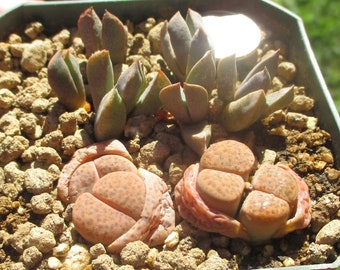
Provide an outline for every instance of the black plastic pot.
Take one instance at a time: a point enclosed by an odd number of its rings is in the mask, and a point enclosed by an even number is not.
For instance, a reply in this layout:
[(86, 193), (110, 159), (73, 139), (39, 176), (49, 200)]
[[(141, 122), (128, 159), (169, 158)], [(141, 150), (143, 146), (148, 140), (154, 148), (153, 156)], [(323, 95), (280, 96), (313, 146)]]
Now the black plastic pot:
[[(98, 14), (102, 14), (106, 8), (124, 21), (128, 19), (135, 22), (139, 22), (151, 16), (156, 17), (169, 18), (175, 11), (180, 10), (185, 14), (188, 7), (202, 13), (217, 10), (224, 10), (244, 14), (252, 18), (255, 22), (269, 26), (273, 33), (286, 42), (289, 47), (289, 58), (293, 60), (298, 70), (297, 84), (306, 86), (308, 95), (315, 99), (316, 103), (314, 109), (315, 115), (318, 119), (319, 126), (329, 132), (332, 137), (332, 149), (335, 159), (336, 166), (340, 168), (340, 118), (317, 63), (310, 45), (301, 19), (287, 10), (267, 0), (208, 0), (126, 0), (106, 1), (59, 1), (24, 4), (0, 15), (0, 39), (4, 39), (11, 32), (21, 30), (27, 23), (38, 20), (42, 22), (47, 32), (54, 32), (65, 27), (75, 26), (80, 13), (90, 6), (93, 6)], [(340, 269), (340, 256), (333, 264), (325, 264), (289, 267), (284, 269)]]

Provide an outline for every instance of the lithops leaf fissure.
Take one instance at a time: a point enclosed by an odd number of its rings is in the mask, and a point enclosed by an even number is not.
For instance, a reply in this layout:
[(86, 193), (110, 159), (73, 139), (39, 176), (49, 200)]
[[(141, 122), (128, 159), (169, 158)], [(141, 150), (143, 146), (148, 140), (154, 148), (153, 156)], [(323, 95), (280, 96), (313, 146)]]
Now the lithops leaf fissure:
[(266, 92), (270, 86), (271, 84), (271, 78), (269, 73), (265, 67), (263, 70), (255, 74), (248, 80), (237, 89), (235, 93), (234, 99), (236, 100), (250, 93), (260, 89), (264, 90)]
[(100, 102), (107, 92), (108, 92), (113, 88), (114, 84), (114, 78), (113, 69), (109, 53), (106, 49), (101, 51), (98, 51), (91, 55), (92, 56), (88, 59), (87, 68), (87, 77), (90, 91), (95, 111), (97, 111), (99, 106)]
[(116, 87), (125, 104), (127, 113), (130, 113), (134, 107), (139, 97), (145, 88), (146, 84), (145, 77), (140, 62), (136, 59), (128, 68), (128, 69), (123, 72), (116, 83)]
[(189, 71), (186, 79), (186, 83), (199, 85), (205, 88), (209, 94), (210, 94), (216, 83), (216, 66), (214, 57), (212, 52), (211, 51), (207, 51), (195, 64)]
[(86, 104), (85, 95), (85, 88), (77, 59), (68, 51), (64, 51), (60, 50), (52, 57), (48, 65), (48, 80), (50, 85), (52, 89), (56, 93), (59, 98), (59, 100), (67, 109), (72, 111), (84, 106)]
[(125, 105), (116, 88), (113, 88), (104, 96), (99, 105), (95, 118), (94, 130), (96, 139), (97, 141), (101, 141), (106, 140), (112, 138), (116, 138), (120, 136), (124, 129), (126, 121), (126, 109)]
[(148, 85), (140, 96), (132, 112), (132, 115), (148, 114), (152, 114), (156, 113), (158, 109), (162, 106), (159, 95), (160, 91), (165, 87), (170, 85), (171, 83), (170, 81), (162, 71), (158, 71), (157, 73)]
[(266, 101), (265, 94), (263, 90), (258, 90), (228, 104), (227, 105), (222, 113), (221, 123), (227, 130), (232, 131), (239, 131), (245, 129), (249, 127), (261, 118), (263, 114), (267, 107)]

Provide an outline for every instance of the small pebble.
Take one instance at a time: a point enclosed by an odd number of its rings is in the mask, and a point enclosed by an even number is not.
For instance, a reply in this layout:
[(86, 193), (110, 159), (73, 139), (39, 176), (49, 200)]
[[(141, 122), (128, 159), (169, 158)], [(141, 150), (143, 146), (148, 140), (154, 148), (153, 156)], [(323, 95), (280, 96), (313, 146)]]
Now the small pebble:
[(29, 24), (25, 30), (25, 34), (32, 39), (36, 38), (44, 29), (42, 23), (38, 22), (33, 22)]
[(92, 259), (97, 258), (98, 256), (106, 253), (106, 250), (103, 244), (99, 243), (97, 244), (96, 244), (91, 247), (89, 251)]
[(23, 255), (23, 263), (29, 268), (30, 268), (34, 267), (37, 263), (41, 261), (43, 255), (42, 254), (38, 249), (37, 247), (33, 246), (31, 246), (24, 250)]
[(21, 135), (21, 129), (20, 122), (17, 118), (15, 114), (11, 112), (8, 113), (3, 115), (0, 119), (0, 130), (9, 136)]
[(15, 100), (15, 96), (9, 89), (3, 88), (1, 89), (0, 90), (0, 109), (7, 109), (13, 106)]
[[(93, 270), (102, 270), (117, 269), (118, 266), (115, 264), (113, 259), (110, 255), (106, 254), (101, 254), (95, 259), (93, 259), (91, 263), (92, 265)], [(119, 269), (121, 269), (120, 267)]]
[(61, 268), (63, 264), (62, 263), (58, 258), (54, 257), (49, 257), (47, 262), (49, 269), (59, 269)]
[(283, 262), (283, 265), (286, 267), (290, 266), (294, 266), (296, 265), (294, 260), (290, 257), (286, 257)]
[(24, 49), (21, 60), (21, 67), (25, 70), (32, 73), (37, 71), (45, 66), (45, 64), (47, 61), (47, 57), (46, 48), (44, 42), (40, 40), (36, 40)]
[(9, 236), (8, 241), (12, 248), (19, 253), (23, 253), (24, 249), (25, 249), (30, 246), (28, 244), (30, 236), (29, 234), (31, 229), (35, 227), (36, 227), (36, 225), (32, 223), (28, 222), (21, 224), (19, 224), (17, 229), (14, 234), (10, 235), (10, 238)]
[(54, 247), (52, 252), (53, 256), (58, 257), (56, 258), (60, 258), (65, 257), (70, 248), (69, 244), (64, 242), (61, 243)]
[(55, 178), (52, 174), (45, 170), (40, 168), (31, 168), (25, 171), (25, 187), (28, 192), (35, 195), (51, 191), (53, 187), (53, 182)]
[(31, 199), (32, 211), (37, 214), (47, 214), (51, 212), (52, 210), (53, 202), (54, 200), (52, 196), (48, 193), (40, 193), (42, 194), (34, 195)]
[(47, 215), (46, 216), (42, 221), (41, 226), (41, 227), (52, 232), (54, 235), (58, 235), (62, 233), (65, 225), (64, 224), (64, 219), (57, 214), (51, 213)]
[(5, 88), (10, 90), (15, 88), (20, 85), (22, 79), (22, 75), (20, 73), (16, 73), (11, 71), (7, 71), (5, 72), (0, 70), (0, 88)]
[(79, 244), (72, 245), (66, 256), (62, 267), (66, 269), (81, 270), (82, 270), (90, 264), (90, 254), (87, 248), (83, 245)]
[(334, 219), (322, 227), (320, 231), (317, 233), (315, 242), (318, 244), (325, 244), (332, 245), (338, 242), (340, 242), (340, 220), (338, 219)]
[(127, 244), (122, 250), (120, 254), (122, 263), (125, 264), (133, 265), (135, 267), (140, 267), (144, 265), (147, 259), (148, 253), (150, 250), (149, 246), (144, 243), (141, 241), (135, 241)]
[(295, 65), (291, 62), (284, 62), (286, 61), (279, 63), (277, 70), (277, 74), (283, 78), (287, 83), (291, 82), (296, 77), (297, 71)]
[(202, 263), (199, 266), (198, 264), (197, 270), (201, 270), (220, 269), (228, 269), (228, 266), (227, 261), (221, 258), (216, 251), (211, 250), (208, 252), (207, 259), (207, 260)]
[(29, 242), (30, 246), (36, 246), (38, 250), (42, 252), (42, 253), (46, 253), (52, 250), (55, 245), (56, 245), (56, 241), (54, 236), (53, 233), (43, 228), (39, 227), (36, 227), (31, 229), (29, 234), (30, 236)]
[(179, 242), (179, 233), (176, 231), (172, 231), (174, 232), (171, 232), (165, 240), (164, 243), (165, 244), (164, 247), (169, 248), (174, 248)]

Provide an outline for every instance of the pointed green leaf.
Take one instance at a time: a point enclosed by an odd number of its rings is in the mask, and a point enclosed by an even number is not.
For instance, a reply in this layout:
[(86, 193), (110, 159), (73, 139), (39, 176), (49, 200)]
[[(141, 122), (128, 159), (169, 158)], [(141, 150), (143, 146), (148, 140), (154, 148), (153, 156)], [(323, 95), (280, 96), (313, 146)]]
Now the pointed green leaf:
[(86, 50), (86, 56), (88, 57), (93, 53), (98, 50), (102, 49), (102, 24), (100, 19), (92, 7), (86, 9), (80, 16), (78, 20), (78, 31), (81, 38), (85, 46)]
[(188, 26), (189, 30), (191, 34), (191, 36), (193, 36), (199, 27), (200, 28), (203, 24), (203, 20), (201, 15), (197, 12), (189, 8), (188, 9), (186, 17), (186, 22)]
[(267, 107), (266, 101), (265, 94), (263, 90), (258, 90), (247, 95), (239, 99), (228, 104), (227, 105), (222, 113), (221, 124), (229, 131), (239, 131), (245, 129), (249, 127), (253, 124), (260, 119)]
[(148, 115), (156, 113), (159, 108), (160, 108), (162, 104), (160, 100), (159, 94), (161, 90), (165, 87), (170, 85), (171, 83), (170, 81), (164, 73), (161, 70), (157, 72), (157, 73), (146, 88), (138, 100), (136, 104), (135, 108), (132, 113), (132, 115), (137, 115), (144, 114)]
[(189, 29), (184, 19), (181, 15), (180, 12), (176, 12), (174, 16), (169, 20), (167, 28), (170, 37), (171, 45), (175, 54), (176, 58), (177, 64), (182, 74), (185, 74), (186, 70), (188, 55), (192, 37), (191, 36)]
[(178, 65), (175, 53), (172, 46), (170, 36), (168, 30), (168, 23), (169, 22), (165, 21), (160, 34), (161, 45), (161, 49), (163, 57), (169, 68), (177, 78), (180, 81), (184, 81), (185, 77), (185, 74), (183, 70), (182, 72), (180, 68)]
[(126, 111), (124, 103), (118, 92), (116, 88), (114, 88), (106, 94), (101, 101), (95, 118), (94, 129), (95, 136), (97, 141), (102, 141), (108, 139), (118, 138), (122, 133), (124, 129), (126, 121)]
[(114, 78), (113, 69), (109, 53), (107, 50), (102, 50), (96, 52), (90, 56), (88, 60), (87, 67), (87, 77), (88, 81), (89, 89), (92, 99), (95, 111), (98, 111), (99, 104), (103, 97), (108, 92), (113, 88), (114, 84)]
[(177, 121), (185, 123), (190, 123), (191, 119), (185, 102), (185, 98), (183, 90), (179, 82), (165, 87), (160, 91), (159, 97), (166, 110), (172, 114), (177, 120)]
[(127, 30), (123, 23), (119, 19), (119, 18), (107, 11), (105, 11), (102, 22), (102, 38), (103, 48), (109, 50), (111, 59), (113, 65), (124, 62), (127, 54)]
[(234, 54), (223, 58), (218, 61), (217, 70), (217, 87), (218, 95), (220, 99), (227, 103), (233, 101), (237, 78), (236, 55)]
[(262, 70), (266, 67), (269, 73), (271, 78), (273, 78), (275, 75), (277, 70), (278, 64), (279, 54), (279, 50), (277, 50), (266, 57), (256, 64), (252, 70), (248, 73), (246, 77), (242, 82), (242, 84), (246, 83), (254, 74)]
[(137, 100), (145, 87), (145, 78), (140, 62), (136, 60), (122, 73), (117, 82), (116, 87), (125, 104), (127, 113), (128, 114), (130, 113), (136, 104)]
[(268, 72), (266, 67), (261, 71), (257, 73), (256, 73), (237, 89), (235, 93), (234, 99), (236, 100), (250, 93), (260, 89), (264, 90), (266, 92), (270, 86), (271, 84), (271, 78), (269, 72)]
[(195, 123), (200, 122), (206, 119), (208, 114), (209, 104), (209, 99), (208, 94), (205, 88), (199, 85), (184, 83), (183, 86), (183, 90), (185, 97), (185, 101), (186, 105), (189, 115), (190, 119), (190, 123)]
[(180, 125), (181, 135), (186, 144), (194, 151), (200, 156), (204, 153), (208, 146), (211, 138), (211, 125), (209, 124), (205, 121), (199, 123), (191, 125)]
[(82, 79), (82, 77), (77, 59), (67, 50), (65, 53), (61, 50), (52, 57), (48, 65), (48, 81), (52, 89), (57, 95), (60, 101), (67, 109), (72, 111), (84, 106), (86, 104), (85, 89)]
[(292, 101), (293, 101), (294, 97), (294, 93), (293, 86), (283, 88), (275, 92), (266, 95), (266, 101), (268, 108), (266, 111), (264, 116), (266, 116), (275, 111), (289, 106)]
[(202, 27), (200, 27), (193, 36), (190, 47), (188, 55), (188, 58), (186, 70), (186, 74), (188, 74), (193, 67), (207, 52), (211, 50), (211, 47), (206, 33)]
[(205, 88), (208, 92), (209, 95), (215, 86), (216, 78), (216, 70), (215, 59), (212, 52), (208, 51), (193, 67), (190, 71), (188, 75), (187, 74), (186, 82), (190, 84), (195, 84), (200, 85)]

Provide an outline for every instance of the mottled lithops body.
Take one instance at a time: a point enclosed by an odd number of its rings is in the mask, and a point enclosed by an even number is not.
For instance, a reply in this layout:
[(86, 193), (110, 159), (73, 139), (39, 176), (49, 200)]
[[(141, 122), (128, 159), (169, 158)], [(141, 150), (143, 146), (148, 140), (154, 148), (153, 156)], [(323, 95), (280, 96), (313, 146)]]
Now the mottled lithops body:
[(226, 140), (211, 145), (202, 156), (200, 162), (189, 167), (185, 172), (182, 179), (175, 188), (175, 197), (180, 215), (194, 225), (203, 230), (220, 233), (233, 238), (240, 238), (254, 242), (260, 242), (272, 238), (280, 237), (297, 229), (305, 228), (309, 224), (311, 217), (311, 205), (307, 186), (303, 180), (287, 166), (278, 164), (274, 165), (265, 164), (261, 165), (252, 178), (251, 183), (247, 182), (249, 177), (255, 166), (255, 158), (250, 149), (242, 143), (232, 140)]
[(128, 243), (132, 241), (141, 240), (152, 246), (163, 244), (167, 236), (174, 228), (175, 218), (172, 201), (168, 192), (166, 184), (156, 175), (146, 170), (136, 168), (123, 144), (116, 140), (111, 140), (95, 144), (77, 151), (69, 163), (64, 166), (58, 184), (58, 196), (66, 203), (74, 203), (72, 214), (72, 220), (78, 232), (87, 240), (93, 243), (103, 243), (109, 252), (119, 252)]

